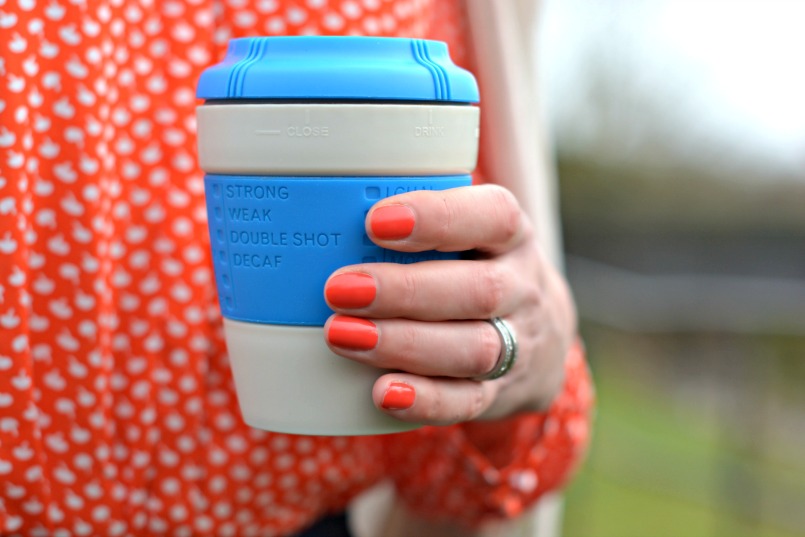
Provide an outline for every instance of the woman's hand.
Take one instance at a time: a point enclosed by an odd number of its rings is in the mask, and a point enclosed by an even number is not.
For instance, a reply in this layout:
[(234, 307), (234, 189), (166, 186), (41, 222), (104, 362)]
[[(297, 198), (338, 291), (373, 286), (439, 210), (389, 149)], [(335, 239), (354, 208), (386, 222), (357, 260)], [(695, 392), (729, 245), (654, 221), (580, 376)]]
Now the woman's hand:
[[(343, 267), (328, 279), (324, 296), (335, 313), (324, 326), (327, 343), (336, 354), (372, 366), (394, 371), (379, 377), (371, 394), (377, 407), (400, 420), (429, 424), (448, 424), (480, 418), (499, 418), (520, 410), (544, 410), (560, 391), (564, 376), (564, 358), (575, 332), (575, 311), (567, 286), (554, 267), (549, 265), (538, 246), (530, 221), (510, 192), (494, 184), (439, 191), (417, 191), (378, 201), (367, 216), (365, 229), (374, 242), (382, 247), (404, 252), (431, 251), (471, 251), (472, 259), (421, 262), (412, 264), (374, 263)], [(493, 381), (474, 381), (494, 368), (502, 349), (499, 334), (488, 319), (501, 316), (513, 327), (519, 346), (518, 361), (506, 375)]]

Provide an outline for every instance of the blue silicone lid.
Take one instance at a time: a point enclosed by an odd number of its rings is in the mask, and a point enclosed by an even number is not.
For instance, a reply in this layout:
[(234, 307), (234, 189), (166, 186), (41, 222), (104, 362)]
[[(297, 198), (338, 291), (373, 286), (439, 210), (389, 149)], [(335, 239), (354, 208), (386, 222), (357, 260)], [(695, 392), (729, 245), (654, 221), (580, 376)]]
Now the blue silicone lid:
[(262, 37), (232, 39), (223, 62), (206, 69), (201, 75), (197, 89), (197, 97), (204, 99), (322, 99), (438, 101), (472, 103), (479, 102), (478, 86), (472, 74), (452, 63), (445, 42), (404, 38), (304, 36), (300, 37)]

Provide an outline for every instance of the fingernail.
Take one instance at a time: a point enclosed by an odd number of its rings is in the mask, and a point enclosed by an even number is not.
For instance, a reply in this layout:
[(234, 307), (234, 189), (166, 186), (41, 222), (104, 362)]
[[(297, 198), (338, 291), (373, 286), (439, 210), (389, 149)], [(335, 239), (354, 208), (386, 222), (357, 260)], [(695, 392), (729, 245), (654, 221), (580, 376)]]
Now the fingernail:
[(413, 230), (415, 224), (415, 220), (413, 212), (410, 208), (404, 205), (388, 205), (379, 208), (373, 211), (370, 220), (370, 225), (373, 235), (379, 239), (392, 240), (401, 239), (409, 236)]
[(327, 334), (327, 338), (330, 344), (342, 348), (354, 350), (371, 350), (376, 346), (378, 339), (377, 328), (375, 324), (367, 320), (360, 318), (338, 315), (330, 323)]
[(372, 303), (376, 296), (376, 290), (374, 278), (369, 274), (353, 272), (340, 274), (332, 278), (327, 284), (325, 291), (325, 295), (328, 302), (334, 306), (340, 308), (360, 308), (368, 306)]
[(389, 410), (402, 410), (410, 408), (414, 403), (416, 395), (415, 389), (411, 385), (399, 382), (392, 382), (387, 389), (383, 397), (381, 404), (382, 408)]

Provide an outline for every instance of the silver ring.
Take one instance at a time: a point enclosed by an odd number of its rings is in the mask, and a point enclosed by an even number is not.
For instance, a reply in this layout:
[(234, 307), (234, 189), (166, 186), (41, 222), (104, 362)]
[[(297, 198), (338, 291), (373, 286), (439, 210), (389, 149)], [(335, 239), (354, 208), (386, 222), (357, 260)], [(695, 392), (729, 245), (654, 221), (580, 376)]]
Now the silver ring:
[(503, 376), (512, 368), (516, 361), (518, 353), (518, 344), (513, 330), (510, 324), (506, 321), (499, 317), (487, 320), (497, 331), (501, 341), (501, 352), (493, 369), (484, 375), (474, 378), (474, 380), (481, 381), (497, 379)]

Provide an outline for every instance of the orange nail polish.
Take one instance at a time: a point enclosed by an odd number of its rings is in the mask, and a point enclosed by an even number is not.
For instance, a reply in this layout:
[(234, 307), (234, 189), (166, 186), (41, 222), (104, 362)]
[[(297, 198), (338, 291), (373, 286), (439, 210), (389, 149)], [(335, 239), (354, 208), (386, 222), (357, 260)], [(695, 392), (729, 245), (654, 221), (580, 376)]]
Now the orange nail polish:
[(338, 315), (330, 323), (327, 335), (327, 339), (331, 345), (347, 349), (358, 350), (371, 350), (376, 346), (378, 339), (378, 334), (376, 325), (368, 320), (360, 318)]
[(361, 308), (370, 305), (374, 300), (376, 296), (376, 290), (374, 278), (370, 275), (362, 273), (346, 273), (340, 274), (330, 279), (325, 289), (325, 295), (328, 302), (332, 305), (338, 308)]
[(402, 410), (410, 408), (414, 403), (416, 396), (415, 390), (411, 385), (400, 382), (393, 382), (388, 387), (383, 397), (381, 404), (382, 408), (389, 410)]
[(388, 205), (379, 208), (373, 211), (370, 220), (370, 227), (374, 236), (380, 239), (391, 240), (402, 239), (410, 235), (413, 230), (415, 223), (414, 215), (411, 209), (404, 205)]

